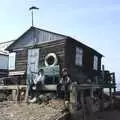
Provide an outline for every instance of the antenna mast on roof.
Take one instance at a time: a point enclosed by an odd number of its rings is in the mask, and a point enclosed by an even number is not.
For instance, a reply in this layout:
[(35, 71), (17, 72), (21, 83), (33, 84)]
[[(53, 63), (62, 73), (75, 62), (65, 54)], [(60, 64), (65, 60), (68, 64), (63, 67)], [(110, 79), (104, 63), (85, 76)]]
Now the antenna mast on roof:
[(31, 11), (32, 21), (32, 26), (34, 26), (34, 17), (33, 12), (34, 10), (38, 10), (40, 9), (35, 6), (33, 6), (28, 9)]

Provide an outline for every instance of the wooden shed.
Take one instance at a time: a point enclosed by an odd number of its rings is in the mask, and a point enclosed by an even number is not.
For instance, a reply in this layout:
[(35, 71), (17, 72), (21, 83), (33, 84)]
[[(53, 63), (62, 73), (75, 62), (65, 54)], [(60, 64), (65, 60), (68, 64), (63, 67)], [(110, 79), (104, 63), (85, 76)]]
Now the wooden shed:
[[(10, 71), (24, 71), (28, 74), (31, 69), (35, 72), (38, 72), (38, 69), (44, 66), (45, 66), (45, 56), (50, 53), (54, 53), (57, 55), (60, 67), (60, 68), (67, 67), (72, 80), (74, 81), (78, 81), (80, 83), (88, 82), (90, 80), (88, 79), (95, 80), (96, 77), (99, 77), (101, 69), (101, 62), (102, 54), (101, 54), (95, 50), (87, 46), (73, 38), (60, 34), (48, 31), (34, 27), (31, 27), (14, 42), (7, 48), (8, 51), (12, 53), (15, 53), (15, 64), (14, 62), (15, 67)], [(25, 84), (25, 80), (24, 83), (20, 83), (23, 84)]]
[[(9, 55), (8, 51), (5, 50), (9, 45), (13, 43), (13, 40), (5, 42), (1, 42), (0, 45), (0, 78), (8, 76), (9, 62)], [(0, 82), (1, 84), (1, 79)]]

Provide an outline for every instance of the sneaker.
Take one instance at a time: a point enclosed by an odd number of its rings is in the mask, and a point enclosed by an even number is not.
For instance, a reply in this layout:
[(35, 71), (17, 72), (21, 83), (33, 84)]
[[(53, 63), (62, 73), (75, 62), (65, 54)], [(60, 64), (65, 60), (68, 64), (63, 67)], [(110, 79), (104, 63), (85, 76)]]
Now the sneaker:
[(35, 103), (37, 100), (37, 98), (35, 97), (28, 102), (33, 103)]

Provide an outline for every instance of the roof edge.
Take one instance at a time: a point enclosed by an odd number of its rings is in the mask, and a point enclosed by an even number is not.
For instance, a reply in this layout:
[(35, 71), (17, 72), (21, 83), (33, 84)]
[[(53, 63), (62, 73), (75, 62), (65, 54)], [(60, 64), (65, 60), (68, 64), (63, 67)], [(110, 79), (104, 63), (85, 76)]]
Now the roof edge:
[(22, 37), (30, 30), (32, 29), (36, 29), (40, 30), (51, 33), (65, 37), (69, 37), (68, 36), (54, 32), (43, 29), (32, 26), (20, 36), (11, 44), (4, 50), (8, 50), (9, 52), (9, 48), (12, 46)]
[(76, 41), (80, 43), (84, 46), (90, 49), (100, 55), (102, 56), (100, 57), (104, 57), (104, 55), (103, 55), (99, 52), (91, 47), (83, 43), (76, 39), (71, 37), (66, 37), (68, 38)]

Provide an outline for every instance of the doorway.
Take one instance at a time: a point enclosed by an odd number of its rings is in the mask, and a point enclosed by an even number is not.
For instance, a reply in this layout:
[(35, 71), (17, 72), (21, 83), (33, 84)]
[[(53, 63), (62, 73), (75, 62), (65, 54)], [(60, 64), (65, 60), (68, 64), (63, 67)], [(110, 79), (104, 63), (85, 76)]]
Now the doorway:
[(39, 48), (35, 48), (37, 49), (28, 49), (28, 56), (27, 69), (27, 77), (28, 83), (31, 83), (38, 73), (39, 67)]

